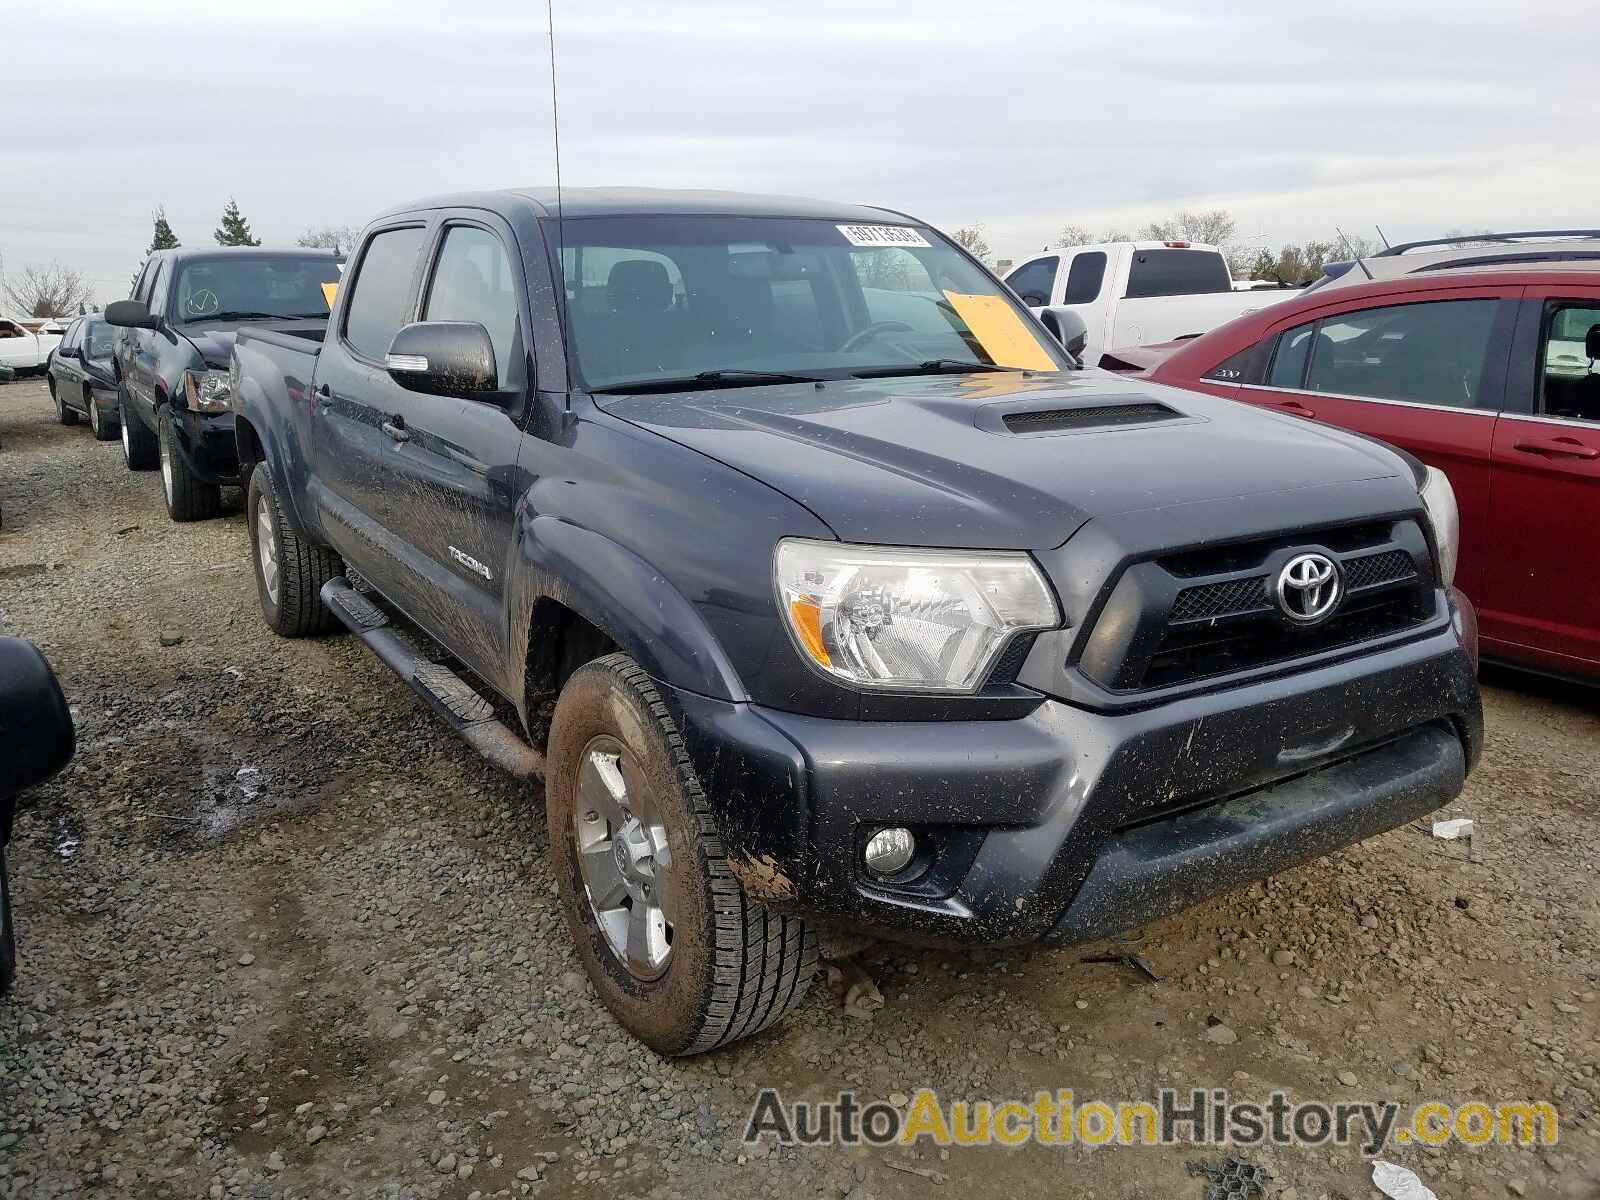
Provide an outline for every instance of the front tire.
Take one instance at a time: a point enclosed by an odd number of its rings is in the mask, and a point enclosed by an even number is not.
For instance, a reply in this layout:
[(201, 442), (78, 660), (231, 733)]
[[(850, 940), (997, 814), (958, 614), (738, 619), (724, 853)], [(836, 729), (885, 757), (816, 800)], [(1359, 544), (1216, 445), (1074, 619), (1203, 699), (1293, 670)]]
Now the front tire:
[(220, 510), (220, 485), (202, 481), (197, 477), (176, 445), (176, 434), (170, 408), (164, 406), (159, 412), (158, 450), (164, 497), (170, 518), (178, 523), (213, 518)]
[(247, 490), (246, 511), (254, 572), (265, 624), (281, 636), (293, 638), (325, 633), (339, 625), (333, 613), (322, 602), (319, 589), (329, 580), (344, 574), (344, 563), (336, 553), (305, 540), (286, 524), (267, 465), (259, 462), (251, 472)]
[(546, 782), (546, 803), (551, 859), (567, 920), (585, 970), (605, 1005), (622, 1025), (649, 1047), (667, 1056), (703, 1053), (752, 1035), (777, 1022), (802, 1001), (816, 968), (816, 940), (802, 919), (772, 913), (748, 898), (731, 872), (714, 817), (674, 724), (651, 678), (628, 655), (613, 654), (578, 668), (562, 689), (552, 721)]
[(48, 384), (49, 392), (56, 411), (58, 422), (63, 426), (76, 426), (79, 421), (79, 414), (66, 406), (59, 394), (55, 377), (50, 377)]
[(159, 448), (155, 437), (128, 403), (119, 387), (119, 407), (122, 449), (125, 463), (130, 471), (146, 471), (154, 469), (159, 465)]

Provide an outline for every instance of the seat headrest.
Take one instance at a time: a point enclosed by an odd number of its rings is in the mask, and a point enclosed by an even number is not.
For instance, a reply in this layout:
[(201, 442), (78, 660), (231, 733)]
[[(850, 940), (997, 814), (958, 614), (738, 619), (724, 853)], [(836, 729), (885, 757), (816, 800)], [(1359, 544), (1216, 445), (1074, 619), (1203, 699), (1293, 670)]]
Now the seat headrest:
[(635, 310), (664, 310), (671, 307), (673, 299), (673, 289), (666, 267), (658, 262), (645, 259), (620, 260), (609, 271), (607, 286), (608, 306), (614, 311)]

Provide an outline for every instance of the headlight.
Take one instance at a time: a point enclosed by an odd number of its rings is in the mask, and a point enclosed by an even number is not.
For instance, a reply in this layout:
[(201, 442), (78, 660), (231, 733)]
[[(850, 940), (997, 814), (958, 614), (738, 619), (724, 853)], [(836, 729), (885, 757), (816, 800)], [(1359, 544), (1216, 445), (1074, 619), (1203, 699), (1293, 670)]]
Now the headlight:
[(1018, 632), (1051, 628), (1060, 622), (1053, 596), (1037, 565), (1026, 554), (904, 550), (790, 539), (778, 544), (775, 556), (776, 587), (787, 626), (803, 656), (818, 669), (860, 687), (969, 693), (979, 687), (1008, 640)]
[(193, 411), (208, 412), (227, 411), (231, 406), (233, 391), (228, 372), (219, 370), (208, 370), (203, 372), (187, 371), (184, 377), (184, 391), (187, 407)]
[(1438, 550), (1442, 583), (1447, 587), (1453, 584), (1459, 553), (1459, 517), (1456, 499), (1452, 486), (1444, 473), (1430, 465), (1426, 473), (1426, 479), (1420, 491), (1434, 535)]

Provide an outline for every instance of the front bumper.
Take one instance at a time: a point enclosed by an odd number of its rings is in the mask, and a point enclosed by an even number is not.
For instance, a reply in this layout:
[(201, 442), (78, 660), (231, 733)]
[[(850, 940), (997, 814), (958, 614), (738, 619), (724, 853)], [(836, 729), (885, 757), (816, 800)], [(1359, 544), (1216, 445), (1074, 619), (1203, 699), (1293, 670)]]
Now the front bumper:
[[(1458, 793), (1482, 746), (1482, 715), (1475, 677), (1475, 624), (1465, 598), (1457, 598), (1460, 616), (1453, 626), (1406, 644), (1305, 672), (1128, 712), (1099, 713), (1047, 699), (1018, 720), (871, 722), (820, 719), (664, 690), (725, 837), (730, 867), (750, 894), (772, 906), (819, 914), (891, 937), (930, 944), (1068, 942), (1109, 935), (1405, 823), (1445, 804)], [(859, 849), (873, 828), (910, 826), (928, 852), (915, 879), (886, 885), (865, 875)]]
[(241, 486), (240, 471), (235, 433), (235, 418), (233, 412), (201, 413), (173, 406), (172, 411), (175, 446), (194, 474), (203, 482), (227, 486)]

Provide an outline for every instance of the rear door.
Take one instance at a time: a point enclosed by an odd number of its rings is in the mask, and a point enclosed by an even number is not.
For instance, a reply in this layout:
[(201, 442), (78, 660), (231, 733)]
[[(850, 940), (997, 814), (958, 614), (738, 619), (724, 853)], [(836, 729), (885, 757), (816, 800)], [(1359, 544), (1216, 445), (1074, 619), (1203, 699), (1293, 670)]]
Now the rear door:
[(407, 506), (410, 498), (396, 494), (395, 447), (406, 435), (403, 419), (395, 421), (413, 395), (392, 380), (383, 361), (396, 332), (415, 318), (417, 284), (428, 227), (422, 218), (412, 218), (370, 233), (347, 280), (340, 285), (338, 311), (333, 315), (317, 365), (312, 399), (312, 499), (326, 519), (322, 522), (329, 540), (365, 576), (396, 601), (405, 590), (406, 555), (395, 532), (396, 511)]
[(390, 471), (395, 483), (389, 521), (408, 559), (405, 603), (409, 612), (485, 678), (498, 679), (502, 673), (505, 635), (503, 594), (517, 498), (517, 459), (530, 363), (526, 333), (529, 328), (515, 239), (509, 228), (487, 214), (448, 214), (434, 237), (421, 288), (417, 320), (476, 323), (487, 329), (494, 347), (500, 392), (478, 398), (403, 391), (391, 398), (391, 420), (408, 434), (390, 450)]
[(1240, 387), (1238, 397), (1288, 414), (1362, 433), (1402, 448), (1448, 475), (1461, 511), (1462, 543), (1456, 582), (1475, 602), (1481, 601), (1490, 537), (1491, 455), (1495, 425), (1504, 392), (1506, 360), (1518, 302), (1499, 288), (1461, 288), (1384, 297), (1381, 307), (1359, 302), (1320, 310), (1317, 318), (1286, 321), (1268, 333), (1269, 346), (1259, 382)]
[(1481, 625), (1488, 653), (1559, 671), (1592, 673), (1600, 663), (1600, 365), (1586, 357), (1584, 342), (1589, 329), (1600, 327), (1600, 287), (1556, 284), (1528, 287), (1514, 342), (1507, 411), (1496, 426), (1493, 449), (1495, 477), (1490, 530), (1493, 552), (1488, 561)]

